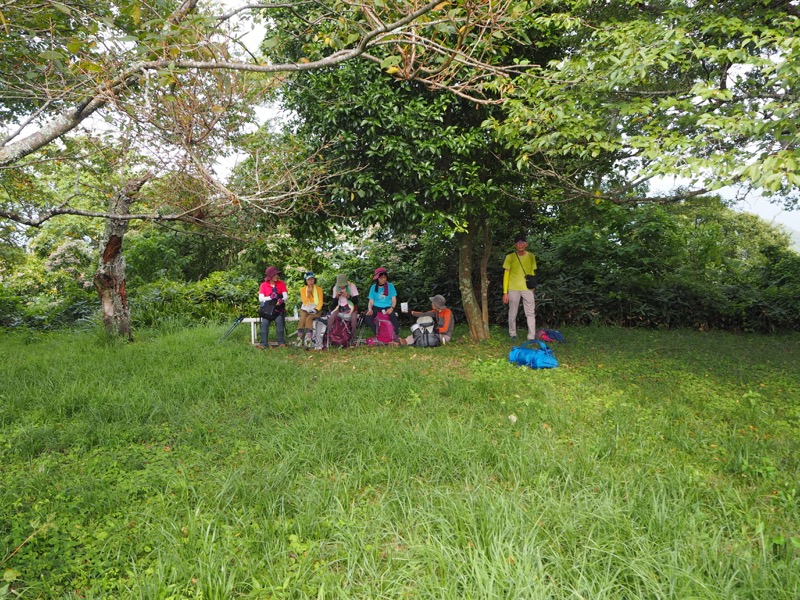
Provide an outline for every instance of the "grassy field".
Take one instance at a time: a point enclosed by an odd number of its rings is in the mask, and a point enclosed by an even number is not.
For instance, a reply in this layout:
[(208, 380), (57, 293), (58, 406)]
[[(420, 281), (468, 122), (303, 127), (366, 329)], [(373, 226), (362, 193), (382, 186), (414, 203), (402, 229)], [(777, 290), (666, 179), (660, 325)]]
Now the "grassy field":
[(555, 347), (561, 368), (539, 372), (508, 364), (509, 342), (499, 331), (494, 342), (475, 346), (461, 337), (443, 349), (375, 348), (320, 352), (252, 349), (243, 326), (222, 344), (216, 343), (227, 327), (139, 333), (136, 344), (109, 344), (93, 333), (0, 333), (0, 598), (695, 598), (800, 598), (800, 337), (598, 328), (565, 328), (568, 343)]

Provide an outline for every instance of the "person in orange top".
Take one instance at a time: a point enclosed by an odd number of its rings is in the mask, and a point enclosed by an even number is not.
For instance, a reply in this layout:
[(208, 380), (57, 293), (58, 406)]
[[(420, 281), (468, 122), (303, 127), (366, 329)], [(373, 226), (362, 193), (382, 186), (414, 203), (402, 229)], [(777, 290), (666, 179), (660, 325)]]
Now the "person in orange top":
[[(417, 311), (412, 311), (411, 314), (416, 317), (427, 316), (433, 317), (436, 327), (435, 331), (439, 339), (439, 344), (444, 344), (450, 341), (454, 330), (454, 320), (452, 312), (446, 305), (445, 298), (441, 295), (436, 295), (430, 298), (432, 310), (423, 312)], [(415, 337), (411, 335), (405, 338), (400, 338), (401, 345), (414, 345)]]
[(296, 346), (312, 347), (313, 320), (321, 316), (324, 298), (322, 290), (320, 286), (316, 285), (316, 275), (312, 272), (307, 272), (304, 277), (305, 285), (300, 289), (301, 307), (299, 314), (299, 319), (297, 333), (297, 338)]

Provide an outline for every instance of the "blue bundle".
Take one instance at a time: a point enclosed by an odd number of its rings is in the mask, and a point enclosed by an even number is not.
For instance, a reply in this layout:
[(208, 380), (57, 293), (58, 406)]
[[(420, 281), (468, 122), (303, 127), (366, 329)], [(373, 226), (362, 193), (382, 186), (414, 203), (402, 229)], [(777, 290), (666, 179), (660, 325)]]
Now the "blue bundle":
[[(545, 343), (532, 340), (520, 346), (516, 346), (509, 352), (509, 361), (515, 364), (529, 367), (534, 369), (553, 368), (558, 367), (558, 362), (550, 348)], [(539, 348), (534, 348), (528, 347), (534, 344), (538, 344)]]

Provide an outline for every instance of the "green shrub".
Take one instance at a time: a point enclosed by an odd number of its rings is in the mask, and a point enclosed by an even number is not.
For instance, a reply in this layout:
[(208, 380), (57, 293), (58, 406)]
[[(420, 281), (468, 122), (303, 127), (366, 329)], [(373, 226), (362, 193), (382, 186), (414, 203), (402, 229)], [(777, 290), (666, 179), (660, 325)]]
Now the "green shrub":
[(233, 272), (217, 272), (198, 282), (180, 282), (168, 280), (161, 280), (145, 285), (130, 294), (130, 301), (132, 324), (136, 327), (150, 327), (163, 325), (169, 321), (180, 323), (184, 326), (188, 323), (218, 322), (240, 314), (255, 315), (257, 310), (257, 287), (253, 279)]
[(18, 325), (22, 322), (24, 315), (24, 308), (21, 299), (10, 289), (3, 285), (0, 289), (0, 327), (10, 327)]

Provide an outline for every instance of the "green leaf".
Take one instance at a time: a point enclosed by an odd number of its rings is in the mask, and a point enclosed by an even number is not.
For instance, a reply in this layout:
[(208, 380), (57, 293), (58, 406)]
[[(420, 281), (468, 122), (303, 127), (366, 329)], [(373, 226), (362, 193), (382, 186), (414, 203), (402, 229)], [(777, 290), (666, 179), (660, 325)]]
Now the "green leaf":
[(39, 57), (45, 60), (53, 61), (64, 60), (64, 56), (61, 52), (50, 50), (39, 53)]
[(72, 10), (67, 6), (59, 2), (52, 2), (51, 5), (57, 10), (63, 13), (68, 15), (72, 15)]
[(13, 582), (20, 578), (20, 573), (14, 569), (9, 568), (4, 571), (3, 580), (7, 582)]
[(280, 37), (278, 35), (265, 39), (262, 44), (265, 49), (270, 49), (274, 48), (278, 45), (280, 41)]
[(391, 67), (399, 65), (402, 61), (402, 57), (397, 55), (393, 55), (385, 58), (381, 63), (381, 69), (387, 69)]

